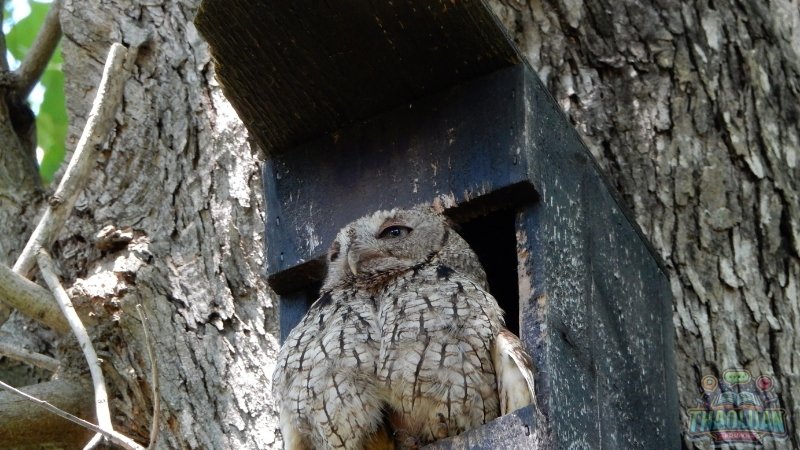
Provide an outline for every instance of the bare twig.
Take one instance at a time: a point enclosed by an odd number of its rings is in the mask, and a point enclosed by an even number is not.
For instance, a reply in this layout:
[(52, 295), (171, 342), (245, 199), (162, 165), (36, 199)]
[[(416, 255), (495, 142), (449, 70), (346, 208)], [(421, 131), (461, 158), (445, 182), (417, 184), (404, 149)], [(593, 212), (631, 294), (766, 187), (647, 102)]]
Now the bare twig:
[(57, 233), (64, 224), (88, 178), (89, 173), (95, 161), (95, 150), (101, 146), (106, 139), (113, 122), (113, 118), (119, 104), (123, 85), (127, 79), (123, 65), (127, 51), (121, 44), (116, 43), (111, 46), (104, 69), (101, 81), (84, 129), (75, 151), (48, 208), (45, 212), (14, 266), (12, 270), (27, 277), (28, 272), (33, 268), (38, 248), (49, 248)]
[(52, 260), (46, 250), (40, 249), (37, 254), (37, 259), (42, 276), (53, 293), (75, 336), (83, 352), (88, 364), (94, 387), (96, 414), (99, 426), (109, 432), (113, 431), (104, 378), (98, 357), (94, 349), (89, 336), (80, 319), (75, 311), (70, 299), (60, 282), (54, 271)]
[[(54, 414), (50, 414), (30, 404), (29, 400), (0, 388), (0, 448), (37, 448), (47, 445), (54, 445), (63, 448), (76, 448), (87, 440), (86, 430)], [(86, 381), (71, 377), (62, 377), (55, 380), (18, 388), (29, 395), (45, 401), (58, 408), (91, 421), (93, 416), (93, 399), (86, 395), (90, 388), (87, 388)]]
[(61, 37), (61, 29), (59, 17), (62, 0), (56, 0), (52, 3), (39, 32), (20, 66), (13, 74), (15, 81), (15, 88), (20, 99), (26, 99), (46, 68)]
[(90, 440), (83, 448), (83, 450), (91, 450), (103, 440), (104, 435), (100, 433), (96, 433)]
[(158, 436), (159, 430), (160, 403), (158, 370), (154, 347), (149, 335), (148, 328), (148, 321), (141, 304), (137, 304), (136, 307), (142, 323), (144, 335), (144, 339), (151, 367), (151, 380), (153, 404), (153, 413), (151, 425), (150, 436), (148, 448), (153, 448)]
[(24, 398), (36, 405), (50, 412), (90, 430), (105, 436), (114, 443), (122, 447), (127, 450), (144, 450), (144, 448), (130, 438), (118, 432), (105, 430), (87, 421), (60, 409), (45, 401), (32, 396), (1, 381), (0, 382), (0, 387), (16, 395)]
[(31, 352), (23, 348), (0, 342), (0, 354), (15, 360), (21, 361), (34, 366), (42, 368), (51, 372), (54, 372), (59, 368), (60, 362), (54, 358), (37, 353)]
[(69, 331), (69, 324), (59, 310), (54, 297), (48, 290), (14, 272), (4, 264), (0, 264), (0, 302), (17, 309), (25, 315), (59, 332), (64, 333)]

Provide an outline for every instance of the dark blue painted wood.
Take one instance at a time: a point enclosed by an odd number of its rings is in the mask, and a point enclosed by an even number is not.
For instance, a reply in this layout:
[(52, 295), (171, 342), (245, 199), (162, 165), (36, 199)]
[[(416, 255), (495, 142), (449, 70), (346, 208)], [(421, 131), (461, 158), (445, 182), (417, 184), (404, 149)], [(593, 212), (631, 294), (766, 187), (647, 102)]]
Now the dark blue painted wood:
[(548, 414), (557, 448), (565, 448), (577, 443), (583, 448), (676, 448), (680, 446), (669, 285), (655, 254), (602, 176), (588, 151), (541, 84), (531, 75), (527, 84), (528, 143), (531, 182), (541, 196), (540, 202), (523, 215), (520, 229), (525, 231), (533, 287), (528, 308), (523, 307), (523, 338), (534, 345), (536, 360), (547, 372), (542, 381), (543, 406)]
[(294, 272), (284, 273), (287, 268), (296, 267), (323, 255), (339, 229), (353, 219), (378, 209), (427, 202), (438, 196), (450, 198), (455, 204), (527, 180), (524, 148), (523, 73), (518, 65), (455, 87), (443, 93), (409, 103), (359, 125), (342, 130), (274, 157), (264, 171), (266, 189), (269, 194), (267, 210), (267, 271), (277, 292), (295, 289)]
[(547, 440), (533, 407), (529, 406), (499, 418), (484, 427), (472, 430), (455, 437), (436, 442), (425, 447), (426, 450), (445, 450), (478, 449), (493, 450), (497, 449), (508, 450), (527, 450), (539, 448), (546, 444)]
[[(547, 414), (549, 431), (537, 437), (546, 447), (563, 448), (578, 442), (589, 448), (673, 448), (678, 446), (677, 396), (674, 376), (669, 286), (654, 255), (609, 189), (582, 143), (530, 70), (518, 65), (466, 83), (276, 156), (266, 170), (269, 224), (267, 234), (270, 282), (282, 296), (282, 328), (291, 329), (311, 298), (295, 291), (323, 277), (319, 258), (342, 224), (376, 209), (410, 205), (440, 197), (451, 198), (456, 206), (449, 213), (460, 222), (496, 209), (509, 208), (517, 211), (516, 222), (520, 334), (540, 369), (537, 380), (540, 409)], [(514, 440), (506, 418), (451, 443), (478, 449), (479, 435), (496, 444), (499, 435), (509, 447), (529, 445), (533, 437), (520, 433)]]
[(218, 77), (227, 95), (238, 99), (234, 105), (255, 139), (270, 152), (278, 152), (404, 103), (520, 61), (518, 53), (485, 5), (480, 0), (406, 0), (384, 1), (340, 0), (330, 2), (303, 0), (261, 2), (249, 0), (203, 0), (195, 23), (210, 44)]

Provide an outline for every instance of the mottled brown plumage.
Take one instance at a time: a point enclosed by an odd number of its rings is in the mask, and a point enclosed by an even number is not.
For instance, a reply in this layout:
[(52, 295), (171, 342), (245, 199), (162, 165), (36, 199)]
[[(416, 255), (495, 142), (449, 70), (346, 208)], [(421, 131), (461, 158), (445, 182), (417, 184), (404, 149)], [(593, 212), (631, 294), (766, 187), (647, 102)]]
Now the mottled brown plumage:
[(353, 277), (339, 259), (341, 239), (336, 240), (328, 254), (329, 270), (319, 298), (311, 307), (299, 325), (291, 331), (279, 353), (273, 380), (273, 395), (279, 399), (280, 425), (286, 450), (337, 449), (392, 449), (391, 438), (384, 428), (383, 402), (376, 376), (376, 359), (379, 349), (379, 343), (376, 326), (376, 303), (353, 286)]
[(429, 207), (423, 206), (405, 210), (380, 211), (352, 222), (340, 231), (329, 253), (328, 274), (319, 300), (313, 305), (300, 325), (291, 332), (279, 355), (274, 382), (275, 393), (280, 399), (281, 427), (287, 449), (362, 449), (417, 448), (433, 441), (469, 430), (534, 401), (532, 365), (518, 338), (505, 329), (501, 309), (488, 291), (485, 274), (474, 252), (449, 225), (446, 218)]
[(502, 310), (488, 291), (485, 274), (475, 254), (468, 245), (450, 226), (446, 218), (429, 207), (424, 206), (406, 210), (381, 211), (356, 221), (347, 228), (348, 262), (355, 275), (354, 284), (362, 291), (378, 296), (377, 330), (380, 335), (377, 376), (384, 388), (398, 447), (413, 448), (475, 428), (497, 417), (534, 402), (532, 365), (518, 338), (505, 329)]

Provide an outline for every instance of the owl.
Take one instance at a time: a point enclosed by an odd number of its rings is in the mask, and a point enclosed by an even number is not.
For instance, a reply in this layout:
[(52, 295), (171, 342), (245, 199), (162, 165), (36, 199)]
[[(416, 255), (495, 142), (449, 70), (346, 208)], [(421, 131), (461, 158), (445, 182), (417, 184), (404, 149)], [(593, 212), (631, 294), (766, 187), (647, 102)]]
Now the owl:
[(427, 205), (409, 209), (376, 212), (345, 227), (340, 234), (343, 252), (338, 257), (345, 260), (352, 275), (351, 284), (363, 296), (376, 299), (376, 328), (379, 350), (375, 357), (377, 381), (393, 436), (397, 448), (418, 448), (431, 442), (475, 428), (501, 415), (534, 403), (533, 366), (519, 339), (505, 328), (502, 311), (488, 290), (485, 273), (477, 257), (467, 244), (451, 227), (445, 217)]
[(280, 429), (286, 450), (339, 449), (393, 449), (393, 440), (385, 427), (385, 409), (377, 378), (377, 356), (379, 351), (376, 300), (354, 286), (354, 277), (341, 256), (348, 249), (342, 247), (343, 237), (341, 232), (328, 252), (328, 272), (318, 300), (314, 302), (298, 326), (291, 331), (279, 352), (273, 379), (273, 396), (278, 399)]
[(477, 427), (503, 414), (534, 403), (532, 363), (517, 337), (504, 328), (503, 313), (488, 290), (486, 276), (473, 250), (450, 226), (446, 218), (427, 205), (405, 210), (377, 211), (342, 228), (328, 252), (328, 272), (319, 297), (298, 326), (290, 333), (279, 354), (273, 381), (274, 395), (279, 399), (280, 423), (285, 449), (411, 449)]

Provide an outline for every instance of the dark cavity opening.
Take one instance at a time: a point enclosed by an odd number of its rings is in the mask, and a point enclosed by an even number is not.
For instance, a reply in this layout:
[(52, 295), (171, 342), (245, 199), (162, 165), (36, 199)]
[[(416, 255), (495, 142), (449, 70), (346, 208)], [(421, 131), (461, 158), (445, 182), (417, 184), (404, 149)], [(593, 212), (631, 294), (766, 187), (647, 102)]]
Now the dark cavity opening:
[(466, 240), (477, 255), (487, 275), (490, 292), (504, 311), (507, 328), (515, 334), (519, 336), (519, 294), (517, 268), (518, 264), (516, 242), (516, 215), (514, 209), (503, 209), (459, 223), (459, 234)]

